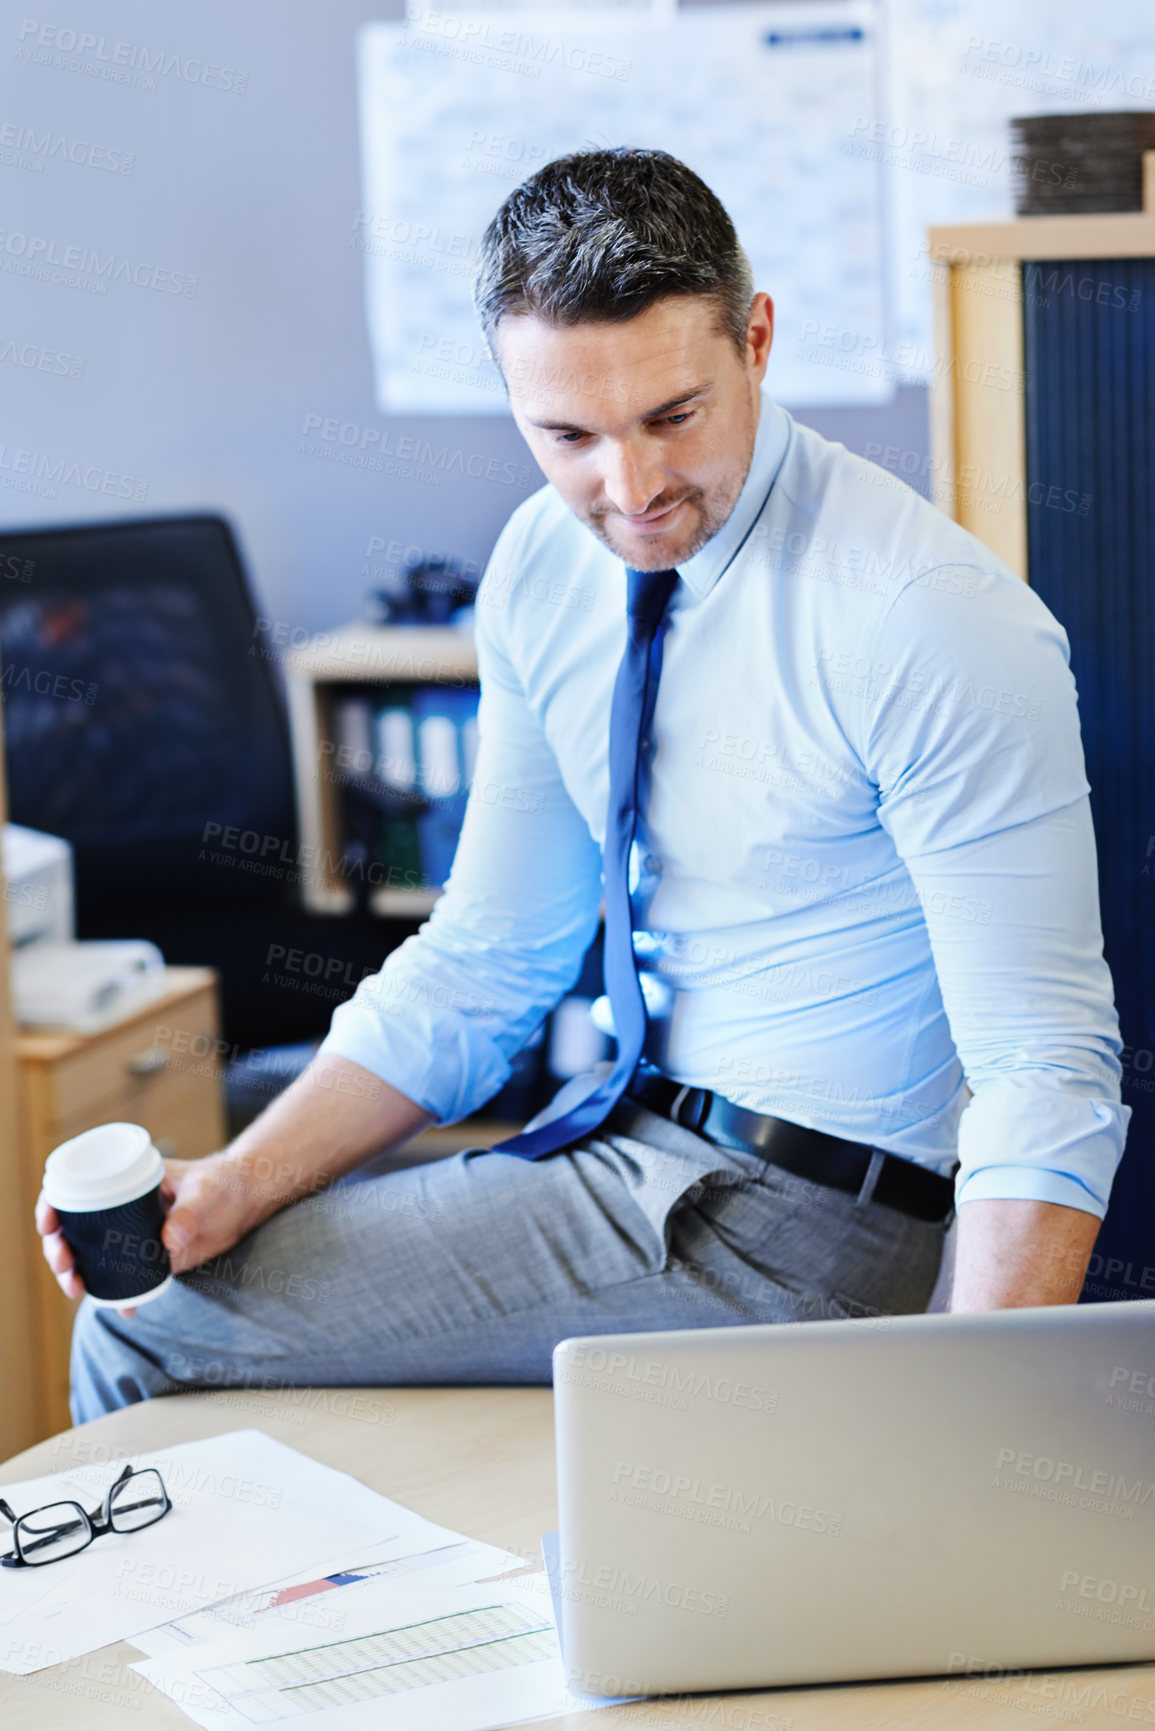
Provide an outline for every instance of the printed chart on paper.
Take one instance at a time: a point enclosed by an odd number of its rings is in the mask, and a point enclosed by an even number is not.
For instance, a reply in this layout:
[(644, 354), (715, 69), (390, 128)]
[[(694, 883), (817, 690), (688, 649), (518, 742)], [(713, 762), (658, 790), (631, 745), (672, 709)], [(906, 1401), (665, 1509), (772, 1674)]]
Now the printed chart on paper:
[(532, 1613), (516, 1605), (495, 1604), (349, 1640), (333, 1642), (201, 1671), (199, 1677), (237, 1713), (253, 1724), (265, 1724), (451, 1682), (549, 1660), (557, 1656), (556, 1636), (548, 1619), (535, 1620)]

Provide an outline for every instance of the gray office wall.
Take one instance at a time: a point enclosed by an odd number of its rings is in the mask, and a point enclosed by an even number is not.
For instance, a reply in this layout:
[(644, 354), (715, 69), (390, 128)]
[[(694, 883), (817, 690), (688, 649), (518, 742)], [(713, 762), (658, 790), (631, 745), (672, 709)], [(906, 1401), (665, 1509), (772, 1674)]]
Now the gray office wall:
[[(401, 14), (400, 0), (203, 0), (195, 7), (158, 6), (155, 0), (94, 0), (63, 12), (7, 6), (0, 17), (0, 230), (0, 522), (21, 527), (199, 508), (223, 512), (237, 528), (264, 615), (292, 629), (323, 629), (358, 615), (374, 569), (384, 568), (391, 544), (484, 561), (505, 518), (541, 480), (509, 417), (382, 417), (374, 403), (354, 221), (361, 205), (353, 37), (362, 21)], [(306, 434), (312, 416), (379, 431), (387, 449), (416, 434), (462, 459), (420, 483), (333, 460), (343, 447)], [(925, 392), (906, 389), (886, 408), (800, 412), (800, 417), (860, 451), (872, 440), (920, 458), (927, 446)], [(93, 253), (118, 268), (102, 295)], [(141, 71), (161, 53), (169, 70)], [(499, 474), (500, 480), (471, 477), (469, 468)], [(27, 127), (37, 143), (20, 148)]]

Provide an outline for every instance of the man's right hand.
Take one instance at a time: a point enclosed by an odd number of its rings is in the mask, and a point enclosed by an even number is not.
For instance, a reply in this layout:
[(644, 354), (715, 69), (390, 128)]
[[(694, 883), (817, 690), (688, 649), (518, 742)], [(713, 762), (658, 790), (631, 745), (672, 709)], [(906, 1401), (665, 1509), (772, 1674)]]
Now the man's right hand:
[[(184, 1272), (230, 1248), (268, 1213), (267, 1205), (261, 1206), (260, 1187), (246, 1181), (241, 1164), (224, 1152), (195, 1160), (165, 1159), (161, 1194), (167, 1213), (161, 1235), (175, 1273)], [(36, 1208), (36, 1225), (42, 1237), (42, 1251), (64, 1294), (73, 1299), (83, 1296), (84, 1288), (54, 1210), (41, 1192)], [(124, 1306), (121, 1313), (131, 1317), (134, 1307)]]
[[(195, 1160), (167, 1159), (161, 1193), (168, 1212), (161, 1234), (175, 1273), (181, 1273), (227, 1250), (282, 1207), (322, 1189), (375, 1153), (401, 1144), (433, 1119), (428, 1112), (352, 1060), (320, 1054), (226, 1150)], [(84, 1289), (54, 1211), (41, 1193), (35, 1212), (45, 1257), (67, 1297), (81, 1298)], [(133, 1307), (116, 1307), (131, 1316)]]

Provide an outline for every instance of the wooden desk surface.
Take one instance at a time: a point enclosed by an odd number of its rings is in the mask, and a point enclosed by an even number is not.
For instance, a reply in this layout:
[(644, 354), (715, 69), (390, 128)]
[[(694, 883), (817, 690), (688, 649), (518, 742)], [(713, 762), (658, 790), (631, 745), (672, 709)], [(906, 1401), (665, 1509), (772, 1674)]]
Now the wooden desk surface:
[[(422, 1515), (522, 1555), (539, 1567), (538, 1538), (556, 1525), (552, 1436), (552, 1396), (546, 1389), (305, 1389), (264, 1394), (245, 1391), (162, 1399), (135, 1406), (43, 1442), (0, 1466), (0, 1484), (61, 1469), (71, 1461), (100, 1459), (244, 1428), (258, 1428), (354, 1476)], [(661, 1699), (535, 1723), (580, 1731), (668, 1731), (697, 1726), (735, 1731), (970, 1731), (1066, 1724), (1090, 1729), (1155, 1723), (1155, 1665), (1044, 1673), (1002, 1683), (973, 1678), (824, 1687)], [(0, 1674), (0, 1722), (6, 1731), (115, 1731), (187, 1727), (193, 1722), (125, 1668), (141, 1655), (126, 1642), (24, 1678)]]

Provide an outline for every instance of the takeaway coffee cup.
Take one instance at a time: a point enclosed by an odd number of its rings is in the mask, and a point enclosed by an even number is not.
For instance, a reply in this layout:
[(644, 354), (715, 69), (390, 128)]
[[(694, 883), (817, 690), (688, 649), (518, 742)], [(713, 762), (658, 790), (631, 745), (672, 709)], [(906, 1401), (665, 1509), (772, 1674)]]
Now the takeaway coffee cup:
[(59, 1145), (47, 1158), (43, 1194), (55, 1210), (87, 1292), (98, 1306), (139, 1305), (156, 1297), (168, 1287), (172, 1278), (168, 1253), (160, 1237), (165, 1215), (159, 1188), (163, 1175), (163, 1162), (146, 1129), (127, 1123), (110, 1123), (92, 1129)]

